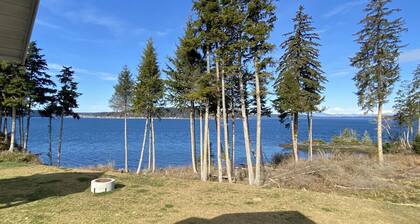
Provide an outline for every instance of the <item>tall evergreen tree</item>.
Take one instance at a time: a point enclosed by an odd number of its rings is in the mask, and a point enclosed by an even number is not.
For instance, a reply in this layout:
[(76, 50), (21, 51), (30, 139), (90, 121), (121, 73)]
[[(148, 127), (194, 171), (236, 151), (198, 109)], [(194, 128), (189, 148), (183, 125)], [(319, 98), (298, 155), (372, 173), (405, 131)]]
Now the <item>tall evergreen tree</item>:
[[(28, 86), (25, 80), (25, 75), (23, 66), (14, 63), (0, 62), (0, 83), (2, 83), (3, 91), (2, 89), (3, 99), (3, 106), (11, 108), (11, 133), (9, 151), (14, 151), (15, 144), (16, 128), (16, 113), (17, 109), (23, 106), (25, 102), (25, 97), (28, 92)], [(7, 144), (7, 133), (5, 133), (5, 141)]]
[(411, 93), (412, 88), (410, 82), (405, 80), (401, 84), (400, 88), (397, 92), (396, 97), (394, 101), (395, 103), (393, 107), (395, 112), (394, 117), (398, 124), (401, 128), (406, 127), (407, 129), (404, 135), (404, 138), (407, 146), (410, 146), (410, 133), (413, 128), (413, 124), (416, 118), (415, 119), (416, 106), (413, 100)]
[(47, 63), (44, 57), (41, 53), (41, 49), (37, 47), (36, 42), (32, 41), (29, 45), (26, 58), (25, 64), (25, 68), (26, 80), (28, 87), (28, 93), (26, 97), (26, 129), (23, 136), (23, 148), (27, 149), (28, 142), (29, 138), (30, 122), (32, 106), (41, 105), (47, 102), (49, 94), (54, 92), (54, 83), (51, 79), (51, 76), (46, 73), (48, 69)]
[[(298, 160), (298, 121), (299, 113), (317, 111), (318, 107), (322, 100), (321, 92), (323, 89), (322, 84), (325, 80), (322, 73), (318, 59), (318, 51), (316, 48), (319, 44), (316, 42), (319, 38), (311, 24), (311, 19), (309, 15), (305, 14), (303, 6), (300, 6), (293, 21), (294, 23), (294, 31), (284, 34), (287, 38), (281, 45), (285, 52), (280, 59), (279, 68), (278, 66), (279, 75), (275, 83), (277, 98), (274, 102), (275, 107), (280, 113), (280, 118), (281, 122), (286, 123), (286, 126), (291, 128), (291, 134), (293, 149), (293, 155), (296, 163)], [(290, 118), (290, 123), (287, 123), (287, 118)], [(312, 122), (309, 119), (309, 124)], [(310, 134), (309, 139), (312, 139)]]
[(61, 73), (57, 75), (57, 77), (61, 86), (57, 94), (57, 112), (60, 118), (60, 127), (59, 132), (57, 162), (57, 166), (61, 166), (61, 159), (62, 145), (64, 122), (64, 116), (70, 116), (76, 119), (80, 119), (79, 114), (74, 111), (74, 109), (78, 108), (77, 98), (82, 94), (77, 92), (78, 83), (74, 81), (74, 72), (71, 67), (63, 66)]
[(178, 108), (182, 110), (189, 109), (190, 119), (190, 129), (191, 151), (192, 168), (194, 173), (198, 173), (196, 159), (196, 148), (195, 125), (196, 104), (199, 103), (200, 98), (195, 94), (199, 87), (199, 81), (205, 69), (205, 65), (202, 56), (199, 51), (199, 41), (196, 35), (196, 31), (191, 20), (188, 20), (184, 36), (180, 39), (180, 43), (173, 58), (169, 58), (169, 60), (172, 65), (168, 65), (165, 71), (168, 75), (168, 80), (166, 81), (168, 90), (168, 99)]
[(415, 118), (417, 118), (417, 136), (420, 136), (420, 66), (419, 64), (414, 72), (414, 76), (412, 81), (411, 82), (411, 87), (410, 94), (411, 100), (414, 110), (413, 109)]
[[(206, 78), (202, 79), (201, 86), (197, 93), (200, 97), (204, 99), (203, 103), (204, 105), (204, 128), (203, 153), (201, 156), (202, 160), (201, 171), (201, 178), (203, 181), (207, 181), (209, 172), (208, 166), (210, 162), (208, 159), (210, 155), (209, 122), (209, 118), (211, 99), (214, 86), (214, 77), (211, 76), (211, 55), (215, 47), (215, 43), (217, 42), (220, 31), (217, 30), (218, 19), (219, 15), (219, 0), (195, 0), (193, 4), (193, 8), (196, 14), (197, 18), (194, 25), (197, 29), (198, 37), (201, 41), (201, 47), (203, 52), (205, 52), (207, 73)], [(217, 148), (219, 149), (220, 145), (220, 140), (218, 137)], [(219, 180), (220, 178), (220, 165), (219, 168)], [(216, 120), (220, 120), (218, 115)], [(218, 159), (219, 157), (219, 150), (218, 151)]]
[[(164, 84), (160, 77), (160, 72), (157, 60), (156, 52), (153, 46), (151, 38), (147, 43), (146, 47), (143, 53), (141, 62), (138, 69), (137, 82), (134, 89), (133, 109), (140, 114), (145, 116), (149, 123), (149, 133), (151, 140), (151, 144), (149, 148), (149, 158), (151, 158), (151, 169), (154, 173), (156, 166), (155, 156), (156, 158), (154, 139), (155, 139), (154, 132), (154, 119), (159, 116), (159, 107), (162, 106), (162, 101), (164, 94)], [(138, 165), (137, 173), (140, 173), (141, 169), (142, 158), (141, 158)], [(144, 146), (146, 138), (144, 138), (142, 146)], [(144, 147), (142, 147), (141, 154), (142, 155), (144, 151)], [(145, 129), (148, 127), (146, 122)]]
[(132, 96), (134, 84), (131, 74), (127, 66), (124, 66), (118, 77), (118, 81), (114, 88), (114, 93), (110, 100), (110, 107), (115, 111), (123, 114), (124, 120), (124, 171), (129, 173), (128, 166), (128, 146), (127, 123), (127, 113), (131, 110), (132, 102)]
[(276, 8), (272, 0), (250, 0), (247, 5), (247, 14), (245, 22), (245, 32), (249, 49), (249, 57), (253, 64), (254, 72), (254, 82), (255, 90), (254, 94), (256, 105), (257, 124), (256, 131), (256, 145), (255, 149), (256, 153), (255, 184), (258, 185), (262, 184), (262, 154), (263, 156), (261, 138), (262, 132), (261, 123), (261, 116), (262, 118), (266, 92), (267, 79), (272, 75), (266, 71), (267, 67), (272, 63), (272, 59), (269, 54), (275, 47), (273, 44), (268, 42), (273, 27), (276, 20), (275, 12)]
[(363, 29), (356, 34), (358, 37), (356, 41), (360, 45), (360, 49), (351, 60), (351, 65), (358, 69), (357, 73), (354, 78), (357, 89), (358, 103), (362, 110), (367, 112), (377, 108), (377, 154), (379, 163), (383, 163), (382, 136), (382, 105), (387, 102), (388, 97), (392, 91), (392, 87), (399, 77), (400, 68), (398, 62), (398, 58), (400, 54), (401, 44), (400, 34), (405, 30), (402, 18), (393, 19), (392, 15), (400, 10), (396, 9), (391, 9), (387, 6), (392, 0), (370, 0), (365, 9), (366, 17), (359, 22), (363, 25)]

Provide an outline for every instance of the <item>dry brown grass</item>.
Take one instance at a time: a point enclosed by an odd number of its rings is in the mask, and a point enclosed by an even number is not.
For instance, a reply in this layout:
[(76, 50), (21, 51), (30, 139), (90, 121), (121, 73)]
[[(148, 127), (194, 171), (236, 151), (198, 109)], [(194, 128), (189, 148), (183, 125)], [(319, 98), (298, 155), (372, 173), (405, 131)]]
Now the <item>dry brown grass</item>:
[(385, 163), (380, 165), (372, 158), (369, 155), (357, 154), (340, 153), (331, 155), (329, 158), (325, 157), (319, 157), (312, 161), (299, 161), (297, 165), (291, 160), (287, 160), (275, 168), (271, 167), (267, 167), (267, 186), (283, 187), (331, 193), (332, 192), (337, 192), (342, 194), (383, 200), (398, 203), (409, 203), (420, 204), (420, 155), (408, 155), (398, 154), (385, 156)]
[[(417, 224), (420, 217), (420, 207), (398, 205), (385, 202), (348, 197), (338, 195), (290, 189), (264, 188), (254, 187), (241, 184), (233, 184), (196, 181), (156, 175), (142, 175), (122, 174), (118, 172), (107, 172), (103, 173), (80, 169), (62, 169), (38, 165), (6, 164), (0, 163), (0, 223), (7, 223), (116, 223), (256, 223), (260, 224), (279, 223), (304, 223), (308, 224), (319, 223), (355, 223), (359, 224), (368, 223), (382, 223)], [(98, 176), (115, 178), (119, 187), (113, 192), (97, 195), (90, 193), (89, 186), (89, 180)]]

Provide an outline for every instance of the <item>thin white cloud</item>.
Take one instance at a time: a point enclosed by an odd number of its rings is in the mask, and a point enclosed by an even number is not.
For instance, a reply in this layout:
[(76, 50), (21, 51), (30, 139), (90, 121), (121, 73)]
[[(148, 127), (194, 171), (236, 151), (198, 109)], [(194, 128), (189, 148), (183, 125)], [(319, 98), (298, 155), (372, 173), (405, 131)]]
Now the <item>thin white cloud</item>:
[(359, 1), (350, 1), (340, 5), (336, 7), (324, 14), (324, 17), (328, 18), (341, 14), (348, 13), (353, 8), (359, 5), (361, 5), (365, 3), (367, 1), (361, 0), (357, 0)]
[(399, 59), (401, 63), (414, 62), (420, 62), (420, 48), (416, 49), (414, 49), (406, 51), (401, 54)]
[[(94, 71), (82, 68), (73, 67), (73, 71), (74, 70), (77, 77), (80, 77), (80, 75), (85, 75), (83, 76), (90, 75), (100, 78), (102, 80), (109, 81), (113, 81), (117, 80), (117, 76), (111, 73), (98, 71)], [(61, 71), (61, 70), (63, 67), (63, 65), (54, 63), (50, 63), (48, 67), (49, 67), (49, 69), (54, 71), (57, 72)]]
[(332, 77), (338, 77), (353, 76), (355, 72), (354, 71), (352, 68), (343, 68), (345, 69), (340, 69), (333, 71), (330, 73), (328, 74)]
[(39, 19), (36, 20), (36, 25), (42, 26), (45, 27), (52, 29), (61, 29), (63, 28), (55, 24)]

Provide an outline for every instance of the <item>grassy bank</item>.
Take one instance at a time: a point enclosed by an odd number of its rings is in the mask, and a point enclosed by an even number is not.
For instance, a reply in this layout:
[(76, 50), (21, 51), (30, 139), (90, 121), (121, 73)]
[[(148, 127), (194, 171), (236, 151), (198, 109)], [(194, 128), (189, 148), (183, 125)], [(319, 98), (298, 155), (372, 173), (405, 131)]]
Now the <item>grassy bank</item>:
[[(106, 172), (80, 169), (62, 169), (40, 165), (32, 165), (21, 163), (2, 162), (0, 166), (0, 215), (3, 223), (401, 223), (417, 223), (420, 218), (420, 207), (395, 204), (387, 202), (302, 190), (267, 187), (258, 188), (240, 184), (234, 184), (204, 183), (200, 181), (169, 177), (162, 174), (153, 176), (149, 175), (138, 176), (110, 171)], [(116, 191), (99, 195), (94, 195), (89, 192), (90, 179), (101, 177), (115, 177), (118, 181)]]

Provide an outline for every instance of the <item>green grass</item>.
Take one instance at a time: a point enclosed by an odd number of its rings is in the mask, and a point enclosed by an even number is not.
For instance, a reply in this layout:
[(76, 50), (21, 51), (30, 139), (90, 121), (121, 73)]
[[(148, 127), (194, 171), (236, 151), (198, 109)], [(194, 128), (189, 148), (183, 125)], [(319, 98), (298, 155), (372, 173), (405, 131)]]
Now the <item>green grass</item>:
[[(99, 172), (90, 170), (74, 169), (61, 169), (39, 165), (22, 165), (18, 163), (0, 163), (0, 211), (1, 223), (264, 223), (377, 223), (417, 223), (420, 218), (420, 205), (414, 205), (410, 206), (323, 193), (300, 190), (268, 188), (261, 188), (238, 184), (216, 183), (212, 182), (206, 183), (196, 180), (190, 180), (148, 175), (139, 176), (114, 172)], [(89, 188), (90, 180), (99, 177), (112, 177), (117, 179), (117, 189), (113, 192), (95, 195), (91, 193)]]

